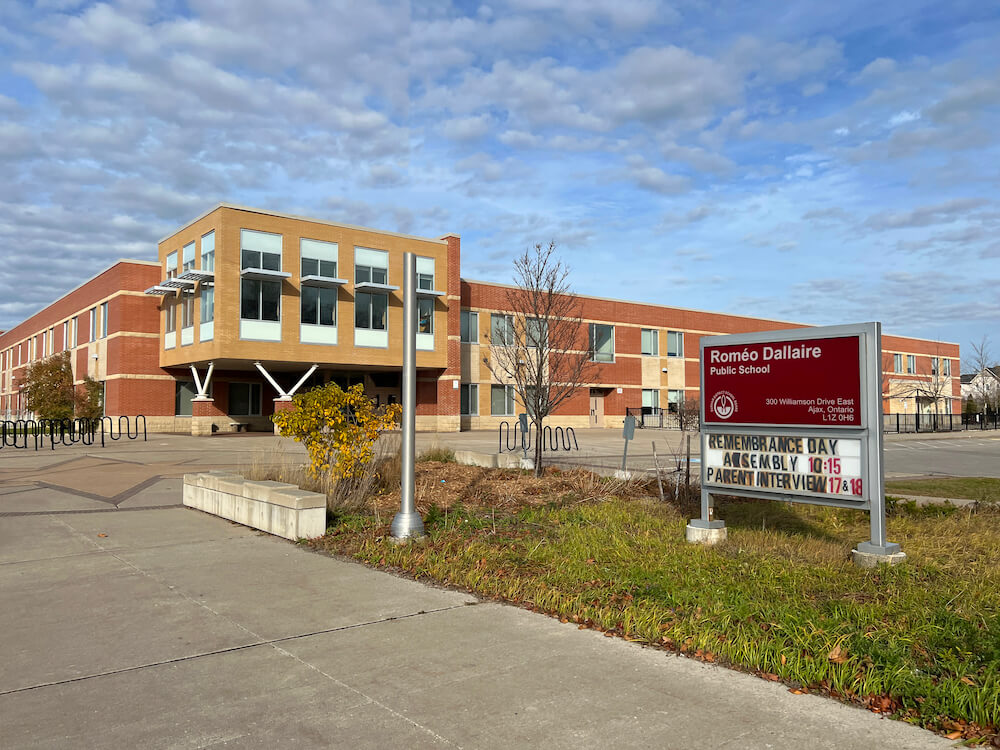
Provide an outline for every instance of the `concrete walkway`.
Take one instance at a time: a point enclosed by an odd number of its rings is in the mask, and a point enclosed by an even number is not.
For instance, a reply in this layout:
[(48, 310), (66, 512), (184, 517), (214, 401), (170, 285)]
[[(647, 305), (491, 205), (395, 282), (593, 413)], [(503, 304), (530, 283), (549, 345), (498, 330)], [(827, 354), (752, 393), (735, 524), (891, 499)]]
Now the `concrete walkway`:
[(41, 513), (0, 517), (0, 748), (404, 747), (524, 748), (635, 747), (690, 748), (945, 748), (953, 745), (931, 734), (818, 696), (793, 696), (784, 686), (609, 638), (512, 607), (480, 602), (470, 595), (431, 587), (309, 552), (290, 543), (184, 508), (151, 508), (125, 512)]

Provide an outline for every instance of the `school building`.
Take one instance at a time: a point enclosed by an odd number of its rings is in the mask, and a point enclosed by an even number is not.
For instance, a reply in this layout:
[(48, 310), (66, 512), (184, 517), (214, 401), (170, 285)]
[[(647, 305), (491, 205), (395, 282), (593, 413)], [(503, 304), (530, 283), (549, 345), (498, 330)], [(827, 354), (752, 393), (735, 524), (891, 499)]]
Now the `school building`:
[[(417, 255), (417, 429), (445, 431), (492, 428), (523, 410), (511, 385), (498, 379), (484, 362), (512, 331), (507, 285), (462, 279), (459, 235), (425, 238), (220, 203), (158, 243), (158, 262), (122, 260), (0, 336), (0, 416), (9, 419), (27, 415), (19, 384), (28, 365), (68, 350), (77, 387), (89, 376), (103, 383), (107, 416), (145, 414), (149, 430), (203, 435), (240, 429), (271, 430), (270, 415), (289, 407), (294, 393), (331, 381), (347, 386), (359, 382), (379, 404), (399, 401), (401, 388), (403, 252)], [(586, 383), (550, 418), (553, 424), (577, 427), (618, 427), (629, 413), (650, 424), (672, 426), (686, 403), (698, 398), (700, 336), (792, 328), (801, 324), (592, 297), (579, 298), (582, 350), (594, 363)], [(883, 335), (883, 394), (886, 413), (960, 413), (959, 348), (957, 344)]]

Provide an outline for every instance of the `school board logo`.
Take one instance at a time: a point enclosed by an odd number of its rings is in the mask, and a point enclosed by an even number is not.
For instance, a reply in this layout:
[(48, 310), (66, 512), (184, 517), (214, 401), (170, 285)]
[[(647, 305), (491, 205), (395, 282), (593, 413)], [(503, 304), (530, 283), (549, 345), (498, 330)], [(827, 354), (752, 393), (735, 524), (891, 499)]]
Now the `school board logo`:
[(715, 416), (723, 420), (727, 420), (736, 412), (738, 407), (737, 402), (733, 395), (727, 391), (720, 391), (715, 394), (710, 403), (710, 407)]

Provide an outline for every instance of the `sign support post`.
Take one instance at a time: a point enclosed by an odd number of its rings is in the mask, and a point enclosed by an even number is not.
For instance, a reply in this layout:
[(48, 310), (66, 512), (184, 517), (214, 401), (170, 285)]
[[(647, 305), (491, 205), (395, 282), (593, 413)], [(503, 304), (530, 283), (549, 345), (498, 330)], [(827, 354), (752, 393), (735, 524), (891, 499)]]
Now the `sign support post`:
[(691, 520), (687, 528), (687, 541), (714, 544), (726, 539), (726, 523), (713, 517), (714, 496), (722, 494), (834, 506), (869, 511), (871, 540), (859, 543), (851, 555), (858, 565), (867, 567), (882, 563), (896, 564), (906, 558), (899, 546), (886, 540), (883, 454), (881, 372), (881, 324), (875, 323), (809, 328), (701, 338), (701, 517)]

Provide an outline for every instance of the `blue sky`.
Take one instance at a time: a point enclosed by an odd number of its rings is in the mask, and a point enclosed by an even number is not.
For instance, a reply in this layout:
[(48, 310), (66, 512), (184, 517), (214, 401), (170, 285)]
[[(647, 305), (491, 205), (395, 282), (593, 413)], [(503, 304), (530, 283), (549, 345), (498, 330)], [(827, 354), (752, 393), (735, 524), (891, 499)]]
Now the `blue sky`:
[(493, 3), (317, 2), (310, 0), (229, 0), (6, 3), (0, 37), (0, 252), (13, 261), (0, 264), (0, 329), (12, 325), (119, 257), (153, 258), (157, 239), (221, 200), (422, 235), (462, 234), (464, 277), (508, 282), (514, 255), (530, 244), (555, 240), (572, 269), (572, 285), (581, 293), (820, 324), (881, 320), (890, 332), (968, 343), (990, 334), (1000, 350), (1000, 147), (1000, 13), (994, 3), (657, 2), (653, 0), (508, 0)]

